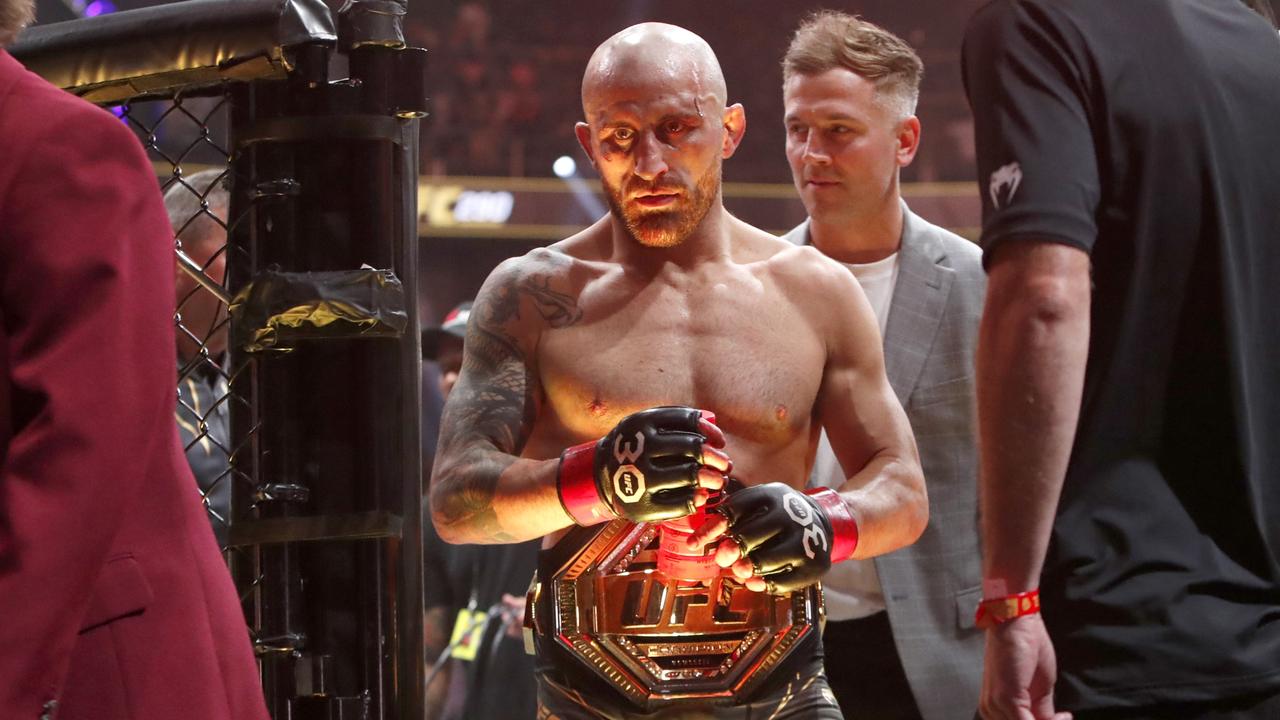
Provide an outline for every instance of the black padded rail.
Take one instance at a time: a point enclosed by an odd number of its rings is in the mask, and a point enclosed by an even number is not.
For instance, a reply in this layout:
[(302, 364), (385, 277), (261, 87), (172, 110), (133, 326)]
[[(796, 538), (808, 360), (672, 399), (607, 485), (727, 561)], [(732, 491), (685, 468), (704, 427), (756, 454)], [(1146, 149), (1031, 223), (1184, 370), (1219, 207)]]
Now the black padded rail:
[(24, 65), (53, 84), (100, 104), (224, 81), (284, 76), (292, 65), (291, 49), (304, 45), (336, 43), (334, 18), (322, 0), (188, 0), (180, 2), (29, 28), (8, 51)]

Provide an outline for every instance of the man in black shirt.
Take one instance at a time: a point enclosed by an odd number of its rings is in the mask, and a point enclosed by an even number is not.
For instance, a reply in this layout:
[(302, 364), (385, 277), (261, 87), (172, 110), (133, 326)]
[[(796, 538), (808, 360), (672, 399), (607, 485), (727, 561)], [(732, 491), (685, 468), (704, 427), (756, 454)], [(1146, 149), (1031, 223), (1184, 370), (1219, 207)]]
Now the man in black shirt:
[(982, 709), (988, 718), (1051, 718), (1057, 704), (1081, 717), (1280, 717), (1280, 384), (1280, 142), (1280, 41), (1275, 30), (1236, 0), (998, 0), (979, 10), (965, 36), (965, 78), (975, 121), (989, 286), (977, 357), (985, 582), (979, 621), (989, 627)]
[[(536, 712), (536, 691), (533, 658), (526, 653), (522, 633), (525, 594), (535, 571), (539, 546), (538, 540), (508, 545), (450, 545), (440, 540), (433, 527), (424, 528), (427, 621), (436, 638), (453, 645), (443, 681), (448, 687), (429, 694), (430, 717), (443, 719), (532, 720)], [(429, 651), (434, 662), (438, 657), (439, 641)], [(459, 673), (460, 680), (449, 675)]]

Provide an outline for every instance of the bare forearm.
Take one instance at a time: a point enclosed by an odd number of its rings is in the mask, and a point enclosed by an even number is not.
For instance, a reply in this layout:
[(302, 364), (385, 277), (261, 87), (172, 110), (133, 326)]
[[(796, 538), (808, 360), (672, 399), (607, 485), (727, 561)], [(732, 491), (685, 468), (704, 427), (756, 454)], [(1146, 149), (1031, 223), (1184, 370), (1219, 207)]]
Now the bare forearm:
[(859, 472), (847, 481), (840, 492), (851, 510), (858, 525), (858, 543), (853, 558), (868, 558), (891, 552), (915, 542), (923, 531), (928, 521), (928, 499), (919, 463), (890, 455), (878, 455)]
[(583, 317), (574, 295), (562, 291), (561, 282), (571, 260), (555, 253), (537, 251), (521, 258), (508, 259), (492, 272), (476, 298), (465, 341), (462, 369), (447, 402), (441, 422), (440, 447), (431, 487), (432, 516), (441, 538), (452, 543), (510, 543), (536, 538), (572, 524), (557, 495), (558, 459), (534, 460), (520, 458), (538, 417), (541, 398), (536, 349), (541, 332), (549, 328), (561, 329), (577, 323)]
[(457, 462), (443, 461), (434, 474), (431, 493), (432, 516), (440, 537), (448, 542), (486, 544), (520, 542), (542, 536), (573, 524), (559, 501), (555, 485), (558, 459), (541, 461), (515, 458), (495, 450), (473, 452)]
[(1009, 594), (1037, 587), (1078, 421), (1089, 335), (1089, 298), (1087, 260), (1081, 255), (1075, 265), (1044, 282), (1046, 275), (1011, 271), (1001, 275), (994, 270), (981, 326), (976, 360), (980, 451), (980, 501), (984, 547), (984, 578), (1004, 582)]
[(510, 543), (535, 538), (571, 524), (556, 495), (557, 459), (539, 461), (519, 458), (531, 432), (537, 406), (537, 381), (517, 340), (500, 328), (486, 328), (481, 321), (469, 330), (462, 372), (451, 394), (442, 417), (439, 453), (431, 484), (432, 516), (441, 539), (451, 543)]

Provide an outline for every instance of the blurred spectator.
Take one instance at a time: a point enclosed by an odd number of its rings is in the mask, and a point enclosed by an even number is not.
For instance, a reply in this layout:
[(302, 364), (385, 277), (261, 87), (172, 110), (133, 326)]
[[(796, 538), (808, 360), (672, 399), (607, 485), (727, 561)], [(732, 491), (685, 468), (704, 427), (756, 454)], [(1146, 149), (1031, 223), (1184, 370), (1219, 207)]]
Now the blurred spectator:
[(422, 166), (434, 167), (450, 174), (471, 175), (506, 175), (505, 156), (497, 91), (488, 59), (479, 53), (453, 58), (449, 76), (435, 98), (428, 142), (423, 144), (432, 152)]
[(422, 351), (424, 359), (435, 361), (439, 369), (439, 387), (441, 395), (446, 398), (457, 379), (461, 366), (463, 346), (472, 303), (468, 301), (460, 304), (447, 315), (440, 326), (424, 330), (422, 334)]
[[(543, 121), (542, 111), (543, 106), (539, 72), (535, 63), (527, 58), (516, 58), (510, 62), (507, 72), (507, 82), (499, 93), (498, 111), (504, 123), (506, 137), (509, 143), (509, 173), (513, 176), (527, 176)], [(541, 164), (549, 167), (549, 162)]]
[(446, 49), (452, 54), (485, 54), (489, 49), (491, 18), (489, 12), (482, 4), (475, 2), (466, 2), (458, 7), (447, 43)]
[[(220, 363), (227, 346), (228, 321), (226, 307), (218, 297), (200, 285), (181, 265), (175, 265), (178, 385), (176, 419), (185, 453), (220, 545), (225, 547), (230, 519), (229, 430), (228, 384)], [(172, 184), (163, 196), (170, 223), (182, 250), (214, 282), (221, 285), (226, 277), (226, 221), (229, 203), (228, 193), (223, 185), (224, 169), (203, 170)]]
[(423, 149), (427, 154), (420, 163), (427, 174), (486, 175), (507, 175), (505, 144), (502, 131), (494, 66), (496, 58), (489, 46), (490, 19), (487, 10), (477, 3), (465, 3), (458, 8), (440, 53), (442, 73), (432, 98), (433, 104)]

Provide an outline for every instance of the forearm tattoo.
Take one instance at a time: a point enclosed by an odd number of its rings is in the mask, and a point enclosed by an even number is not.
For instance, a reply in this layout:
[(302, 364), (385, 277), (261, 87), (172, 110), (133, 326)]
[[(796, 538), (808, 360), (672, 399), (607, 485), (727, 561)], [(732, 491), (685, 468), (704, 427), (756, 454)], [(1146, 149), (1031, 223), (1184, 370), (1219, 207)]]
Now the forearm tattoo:
[(441, 455), (448, 469), (439, 479), (450, 486), (441, 495), (436, 517), (449, 525), (464, 524), (473, 528), (475, 534), (500, 541), (515, 539), (500, 526), (493, 502), (501, 474), (516, 461), (529, 435), (536, 415), (538, 385), (533, 364), (509, 330), (510, 324), (520, 320), (521, 297), (529, 297), (541, 318), (552, 328), (566, 327), (579, 321), (583, 315), (574, 297), (551, 289), (548, 276), (532, 276), (498, 289), (488, 297), (478, 298), (466, 340), (466, 352), (461, 378), (453, 390), (441, 424)]

